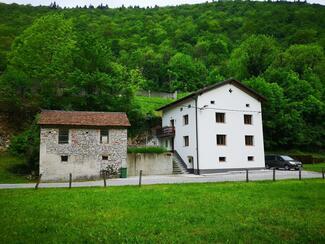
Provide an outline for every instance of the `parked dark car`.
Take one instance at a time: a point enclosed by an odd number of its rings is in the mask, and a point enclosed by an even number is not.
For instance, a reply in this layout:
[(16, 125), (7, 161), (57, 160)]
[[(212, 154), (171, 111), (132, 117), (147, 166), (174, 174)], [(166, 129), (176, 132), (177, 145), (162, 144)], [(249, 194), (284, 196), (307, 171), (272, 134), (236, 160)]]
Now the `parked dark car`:
[(265, 165), (267, 169), (272, 168), (283, 168), (287, 170), (293, 169), (297, 170), (301, 167), (303, 167), (302, 163), (288, 156), (284, 155), (266, 155), (265, 158)]

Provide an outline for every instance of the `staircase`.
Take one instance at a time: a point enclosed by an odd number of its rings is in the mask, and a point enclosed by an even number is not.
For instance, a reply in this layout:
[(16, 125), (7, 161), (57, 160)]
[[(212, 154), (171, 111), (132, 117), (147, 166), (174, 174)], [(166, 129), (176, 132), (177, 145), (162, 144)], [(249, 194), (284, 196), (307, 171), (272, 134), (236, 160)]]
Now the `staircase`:
[(185, 163), (180, 156), (176, 151), (174, 151), (173, 158), (173, 174), (189, 174), (188, 170)]

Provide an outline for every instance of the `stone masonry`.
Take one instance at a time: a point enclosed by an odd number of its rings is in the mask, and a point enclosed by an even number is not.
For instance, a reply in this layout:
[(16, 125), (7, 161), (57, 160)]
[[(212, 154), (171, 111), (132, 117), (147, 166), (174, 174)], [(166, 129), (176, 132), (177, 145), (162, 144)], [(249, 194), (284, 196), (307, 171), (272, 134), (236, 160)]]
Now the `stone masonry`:
[[(40, 142), (40, 173), (43, 181), (59, 181), (69, 179), (69, 174), (72, 173), (73, 179), (94, 179), (100, 177), (100, 171), (104, 169), (109, 165), (112, 165), (116, 168), (127, 167), (127, 128), (109, 128), (109, 140), (107, 144), (100, 143), (100, 128), (87, 128), (79, 127), (69, 128), (69, 144), (58, 144), (58, 138), (59, 128), (49, 127), (41, 127)], [(62, 162), (61, 160), (61, 156), (68, 156), (68, 162)], [(105, 160), (102, 159), (104, 155)]]

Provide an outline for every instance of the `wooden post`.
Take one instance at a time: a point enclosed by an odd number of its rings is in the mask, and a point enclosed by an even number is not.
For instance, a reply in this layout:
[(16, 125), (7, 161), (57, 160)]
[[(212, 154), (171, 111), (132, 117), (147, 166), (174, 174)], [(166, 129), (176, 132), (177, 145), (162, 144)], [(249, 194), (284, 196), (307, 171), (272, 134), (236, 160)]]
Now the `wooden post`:
[(275, 174), (275, 168), (273, 168), (273, 181), (277, 180), (276, 179)]
[(299, 167), (299, 180), (301, 180), (301, 167)]
[(324, 180), (325, 176), (325, 171), (323, 167), (322, 169), (322, 177)]
[(37, 182), (35, 186), (36, 191), (37, 190), (40, 183), (40, 182), (42, 175), (41, 173), (38, 178)]
[(246, 169), (246, 182), (249, 182), (248, 169)]
[(106, 182), (106, 175), (107, 174), (103, 173), (104, 187), (108, 186), (107, 185)]
[(141, 187), (142, 179), (142, 170), (140, 170), (139, 181), (139, 187)]
[(71, 188), (72, 184), (72, 173), (70, 173), (69, 176), (69, 188)]

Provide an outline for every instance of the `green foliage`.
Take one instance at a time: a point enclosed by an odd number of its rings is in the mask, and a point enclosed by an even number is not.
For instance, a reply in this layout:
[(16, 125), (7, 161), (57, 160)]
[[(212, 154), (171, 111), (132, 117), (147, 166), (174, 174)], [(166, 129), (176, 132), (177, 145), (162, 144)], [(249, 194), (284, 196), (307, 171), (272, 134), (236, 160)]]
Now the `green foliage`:
[(153, 146), (150, 146), (146, 147), (128, 147), (127, 151), (129, 152), (127, 153), (156, 153), (160, 154), (166, 152), (167, 152), (166, 148), (162, 147)]
[(323, 179), (299, 180), (270, 182), (175, 184), (134, 186), (74, 188), (40, 189), (36, 191), (32, 189), (0, 189), (0, 234), (3, 243), (78, 243), (82, 242), (89, 243), (231, 243), (324, 243), (325, 237), (323, 224), (325, 217), (325, 183)]
[(170, 91), (191, 92), (204, 86), (232, 77), (242, 80), (265, 95), (269, 101), (263, 105), (265, 144), (266, 148), (306, 148), (315, 150), (324, 148), (325, 128), (324, 124), (325, 118), (324, 106), (325, 94), (325, 59), (324, 55), (325, 39), (324, 25), (325, 6), (296, 3), (238, 1), (221, 1), (217, 2), (183, 6), (146, 9), (141, 8), (97, 9), (64, 9), (0, 4), (0, 100), (0, 111), (9, 113), (14, 122), (30, 122), (41, 108), (52, 109), (108, 111), (126, 111), (132, 123), (131, 136), (159, 121), (154, 112), (156, 105), (133, 97), (138, 88), (155, 91)]
[(250, 77), (256, 77), (264, 73), (265, 71), (277, 56), (279, 52), (278, 44), (276, 42), (273, 38), (262, 35), (253, 35), (243, 42), (238, 48), (234, 49), (229, 60), (228, 67), (231, 73), (235, 77), (239, 79), (246, 79)]
[(6, 152), (7, 153), (0, 153), (0, 184), (11, 183), (26, 183), (30, 182), (27, 178), (28, 173), (30, 173), (26, 166), (26, 165), (23, 159), (19, 157), (11, 155), (10, 154)]
[(31, 171), (38, 172), (39, 160), (39, 155), (40, 135), (40, 131), (39, 127), (36, 122), (37, 122), (37, 118), (30, 127), (20, 134), (12, 138), (9, 148), (9, 152), (14, 155), (18, 157), (20, 157), (27, 167), (29, 171)]

